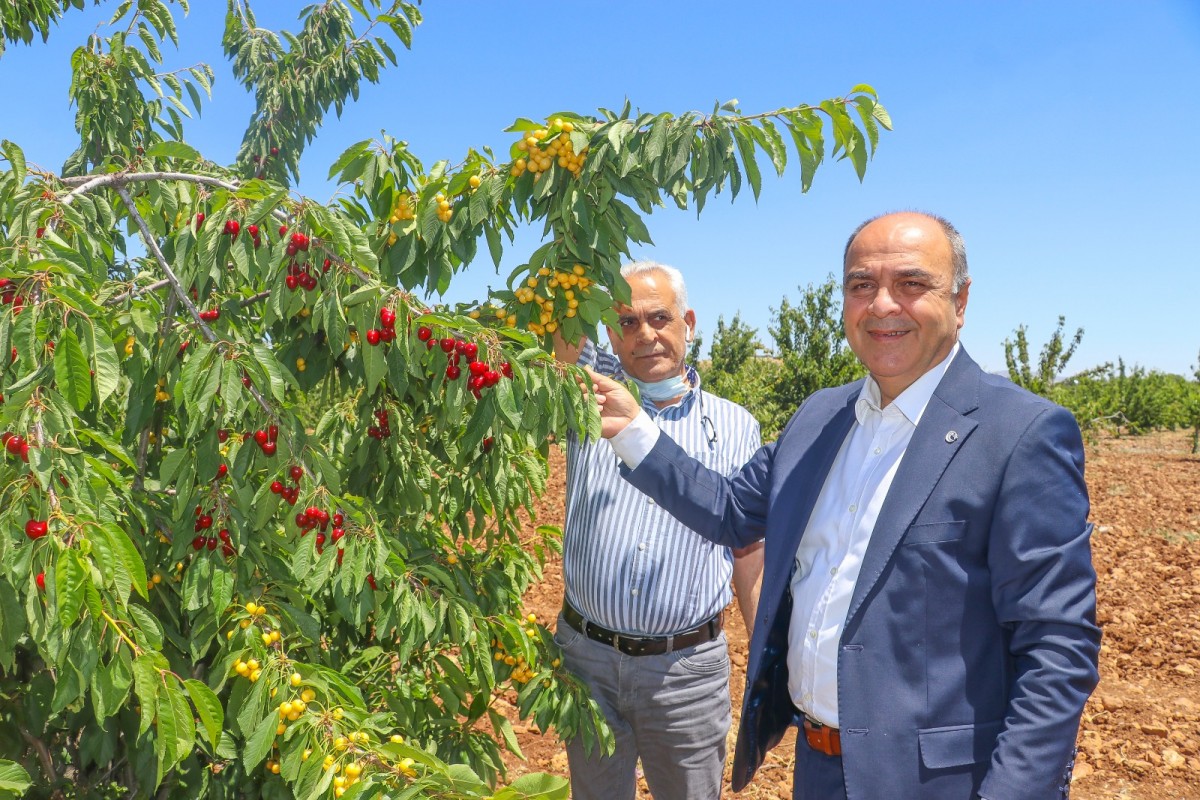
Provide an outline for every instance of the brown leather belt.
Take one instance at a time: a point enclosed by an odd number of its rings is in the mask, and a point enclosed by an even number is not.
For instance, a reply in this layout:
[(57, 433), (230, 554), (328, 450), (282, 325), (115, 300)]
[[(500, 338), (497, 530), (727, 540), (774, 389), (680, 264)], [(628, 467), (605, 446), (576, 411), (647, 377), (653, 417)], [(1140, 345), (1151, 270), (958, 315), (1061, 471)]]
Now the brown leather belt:
[(702, 644), (717, 638), (722, 631), (724, 611), (719, 612), (715, 617), (693, 629), (669, 636), (653, 637), (630, 636), (609, 630), (588, 621), (565, 600), (562, 611), (563, 619), (575, 630), (590, 639), (613, 647), (626, 655), (634, 656), (659, 655)]
[(841, 756), (842, 752), (841, 747), (839, 730), (812, 720), (805, 715), (802, 725), (806, 741), (810, 748), (829, 756)]

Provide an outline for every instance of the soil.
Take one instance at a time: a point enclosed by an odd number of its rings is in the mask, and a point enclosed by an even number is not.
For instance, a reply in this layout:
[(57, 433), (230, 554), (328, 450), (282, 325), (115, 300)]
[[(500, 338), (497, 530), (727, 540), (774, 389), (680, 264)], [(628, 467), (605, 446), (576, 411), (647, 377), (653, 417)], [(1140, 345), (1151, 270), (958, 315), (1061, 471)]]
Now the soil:
[[(1143, 436), (1106, 438), (1089, 444), (1086, 471), (1092, 506), (1094, 564), (1098, 575), (1098, 620), (1105, 631), (1100, 659), (1101, 682), (1084, 710), (1072, 791), (1074, 800), (1200, 800), (1200, 515), (1200, 455), (1192, 455), (1190, 436), (1181, 432), (1163, 432)], [(542, 736), (513, 719), (526, 761), (509, 758), (510, 778), (530, 771), (567, 775), (564, 747), (551, 735)], [(790, 798), (794, 732), (772, 751), (753, 781), (737, 796), (757, 800)], [(525, 598), (526, 608), (544, 620), (555, 620), (562, 601), (561, 564), (553, 560)], [(565, 470), (560, 452), (552, 450), (549, 488), (535, 509), (538, 524), (562, 525)], [(747, 637), (738, 613), (726, 615), (732, 665), (731, 688), (739, 701), (745, 681)], [(739, 702), (734, 703), (729, 749), (732, 754)], [(643, 785), (638, 798), (650, 798)]]

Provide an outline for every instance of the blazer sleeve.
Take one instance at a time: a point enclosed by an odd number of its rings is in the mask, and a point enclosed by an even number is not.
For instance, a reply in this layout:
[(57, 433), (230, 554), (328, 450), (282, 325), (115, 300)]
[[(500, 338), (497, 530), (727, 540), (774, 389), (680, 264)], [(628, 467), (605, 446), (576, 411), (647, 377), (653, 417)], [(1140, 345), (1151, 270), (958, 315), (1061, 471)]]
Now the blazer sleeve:
[(1099, 629), (1095, 623), (1095, 574), (1091, 558), (1088, 496), (1083, 473), (1083, 447), (1077, 423), (1065, 409), (1053, 406), (1038, 414), (1020, 437), (1004, 472), (991, 528), (988, 559), (993, 578), (992, 595), (999, 623), (1010, 636), (1008, 646), (1015, 673), (1003, 728), (979, 794), (991, 798), (1058, 796), (1068, 775), (1084, 704), (1098, 681)]
[(729, 477), (708, 468), (690, 456), (666, 434), (661, 434), (648, 456), (633, 471), (622, 465), (621, 474), (634, 486), (650, 497), (689, 528), (711, 541), (730, 547), (742, 547), (764, 538), (770, 487), (770, 475), (775, 443), (761, 447), (741, 469)]

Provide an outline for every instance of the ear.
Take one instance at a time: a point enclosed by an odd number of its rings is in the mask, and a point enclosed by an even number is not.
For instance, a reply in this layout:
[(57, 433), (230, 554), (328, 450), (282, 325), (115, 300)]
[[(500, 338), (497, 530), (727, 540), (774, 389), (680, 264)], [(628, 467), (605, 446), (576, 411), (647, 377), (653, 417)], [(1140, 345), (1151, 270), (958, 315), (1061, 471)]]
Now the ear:
[(689, 309), (685, 314), (683, 318), (687, 326), (687, 331), (685, 339), (688, 343), (692, 342), (695, 337), (696, 327), (696, 317), (693, 309)]
[(960, 288), (954, 299), (956, 311), (957, 323), (957, 327), (961, 329), (965, 321), (965, 310), (967, 305), (971, 281), (969, 277)]

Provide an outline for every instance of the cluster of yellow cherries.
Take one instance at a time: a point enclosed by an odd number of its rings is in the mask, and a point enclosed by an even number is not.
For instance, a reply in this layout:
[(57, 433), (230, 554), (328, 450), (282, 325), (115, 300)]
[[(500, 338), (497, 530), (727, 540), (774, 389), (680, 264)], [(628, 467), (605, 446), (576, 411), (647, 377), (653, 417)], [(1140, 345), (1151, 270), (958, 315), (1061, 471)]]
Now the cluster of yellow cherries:
[[(503, 642), (498, 639), (493, 639), (491, 643), (494, 650), (494, 660), (505, 664), (514, 668), (511, 674), (512, 681), (523, 684), (534, 678), (538, 674), (522, 655), (512, 655), (507, 652)], [(533, 626), (537, 619), (535, 614), (529, 613), (525, 619), (529, 625), (524, 630), (525, 635), (533, 641), (538, 641), (540, 637), (537, 629)], [(554, 659), (551, 663), (551, 667), (556, 668), (560, 666), (560, 659)], [(550, 683), (547, 678), (544, 684), (548, 687)]]
[[(586, 160), (587, 145), (575, 154), (569, 135), (574, 129), (574, 123), (556, 118), (552, 120), (550, 129), (537, 129), (528, 133), (516, 145), (518, 150), (528, 155), (515, 160), (511, 168), (511, 174), (515, 177), (519, 177), (527, 171), (533, 174), (536, 180), (555, 163), (571, 172), (575, 177), (579, 175)], [(551, 137), (549, 141), (542, 144), (547, 137)]]
[(539, 335), (553, 333), (558, 327), (558, 322), (554, 317), (556, 306), (556, 289), (560, 289), (564, 308), (563, 315), (566, 319), (576, 317), (579, 303), (575, 290), (581, 295), (588, 295), (591, 280), (584, 275), (586, 271), (583, 265), (575, 264), (571, 271), (552, 271), (547, 267), (541, 267), (536, 274), (526, 279), (525, 285), (514, 290), (517, 301), (525, 305), (534, 304), (537, 308), (527, 325), (528, 329)]

